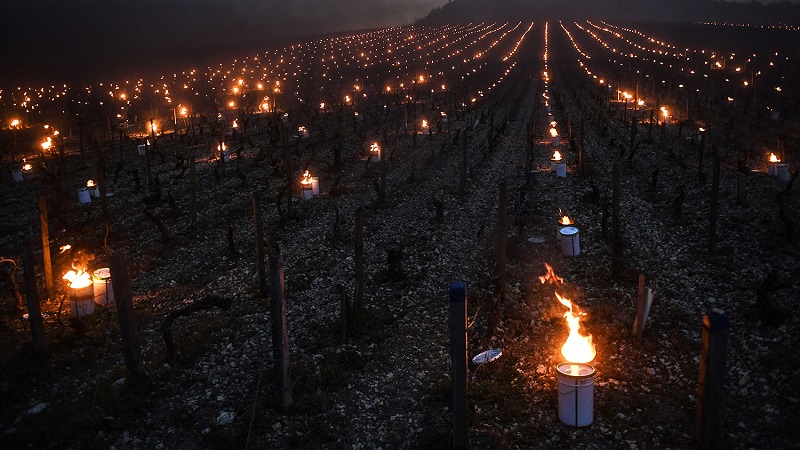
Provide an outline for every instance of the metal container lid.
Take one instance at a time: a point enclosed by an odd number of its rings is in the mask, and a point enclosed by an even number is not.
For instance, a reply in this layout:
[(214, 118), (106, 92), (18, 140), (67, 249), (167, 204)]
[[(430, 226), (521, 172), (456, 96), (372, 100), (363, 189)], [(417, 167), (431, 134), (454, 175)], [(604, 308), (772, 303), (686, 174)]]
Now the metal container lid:
[(579, 363), (565, 362), (557, 365), (557, 371), (562, 375), (570, 377), (579, 378), (584, 378), (592, 376), (595, 374), (595, 370), (593, 366), (583, 363)]
[(110, 272), (110, 268), (101, 268), (99, 269), (98, 269), (93, 272), (92, 279), (98, 281), (104, 281), (111, 278)]
[(565, 236), (573, 236), (578, 234), (579, 232), (578, 228), (571, 226), (566, 226), (568, 227), (564, 227), (559, 230), (559, 233)]

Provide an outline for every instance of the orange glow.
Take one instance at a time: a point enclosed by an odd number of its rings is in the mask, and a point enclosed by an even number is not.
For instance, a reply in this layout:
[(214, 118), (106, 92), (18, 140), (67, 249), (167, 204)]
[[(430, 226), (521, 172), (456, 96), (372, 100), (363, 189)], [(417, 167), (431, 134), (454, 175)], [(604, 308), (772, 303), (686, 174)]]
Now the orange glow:
[(28, 163), (27, 163), (23, 165), (22, 170), (27, 171), (31, 170), (32, 169), (32, 165)]
[(428, 121), (425, 119), (423, 119), (422, 122), (422, 128), (424, 129), (428, 128)]
[(564, 315), (568, 325), (569, 333), (568, 338), (561, 348), (561, 352), (568, 362), (586, 363), (590, 362), (596, 357), (596, 350), (593, 344), (591, 335), (582, 335), (580, 332), (580, 323), (581, 317), (587, 315), (582, 312), (575, 312), (572, 302), (568, 299), (559, 295), (556, 291), (555, 295), (560, 303), (569, 309)]
[(565, 215), (561, 217), (560, 222), (563, 225), (570, 225), (574, 224), (574, 220), (573, 222), (568, 216)]
[(377, 142), (373, 142), (370, 146), (370, 153), (378, 155), (380, 154), (380, 147), (378, 143)]
[(86, 186), (90, 188), (95, 187), (95, 183), (92, 179), (88, 180)]
[(312, 178), (309, 171), (307, 170), (306, 170), (303, 175), (303, 179), (301, 181), (301, 185), (304, 185), (311, 186), (312, 182)]
[(667, 108), (663, 106), (660, 109), (664, 118), (664, 119), (668, 118), (669, 113)]
[(20, 126), (20, 120), (18, 119), (13, 119), (12, 121), (11, 119), (10, 125), (11, 127), (16, 128)]
[(558, 136), (558, 131), (556, 130), (558, 129), (552, 128), (549, 129), (551, 137), (553, 137), (553, 138)]
[(553, 155), (553, 156), (552, 160), (557, 161), (563, 160), (562, 159), (562, 157), (559, 151), (555, 151)]
[(77, 289), (86, 287), (92, 284), (91, 278), (88, 272), (83, 269), (77, 269), (73, 268), (76, 270), (71, 270), (66, 273), (62, 278), (68, 281), (70, 288)]
[(770, 153), (770, 155), (769, 162), (773, 163), (777, 163), (781, 161), (781, 160), (777, 158), (777, 157), (774, 153)]

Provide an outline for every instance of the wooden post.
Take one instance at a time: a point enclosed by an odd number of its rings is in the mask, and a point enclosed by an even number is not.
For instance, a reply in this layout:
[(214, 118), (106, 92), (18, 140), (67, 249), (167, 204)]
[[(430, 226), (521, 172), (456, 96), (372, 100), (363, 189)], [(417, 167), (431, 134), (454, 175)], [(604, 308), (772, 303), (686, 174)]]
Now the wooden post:
[(640, 274), (639, 277), (638, 290), (637, 303), (636, 332), (637, 340), (641, 345), (644, 326), (644, 313), (645, 305), (644, 307), (645, 282), (645, 278), (644, 274)]
[(43, 252), (43, 258), (44, 272), (48, 299), (50, 299), (54, 291), (54, 284), (51, 259), (50, 251), (49, 230), (47, 208), (46, 194), (40, 194), (38, 203), (39, 207), (39, 213), (41, 232), (41, 237)]
[(258, 294), (259, 298), (267, 298), (267, 293), (266, 266), (264, 255), (264, 243), (262, 235), (262, 217), (261, 206), (256, 193), (252, 192), (252, 200), (254, 216), (254, 229), (255, 247), (257, 274)]
[(720, 178), (720, 159), (718, 154), (714, 154), (714, 165), (712, 178), (711, 201), (710, 209), (707, 250), (709, 254), (714, 255), (717, 238), (716, 234), (717, 228), (717, 224), (719, 213), (719, 200)]
[(707, 151), (707, 145), (708, 141), (709, 133), (708, 129), (704, 129), (701, 133), (702, 144), (698, 158), (698, 181), (702, 184), (704, 184), (705, 177), (704, 168), (704, 158)]
[(355, 250), (355, 282), (353, 306), (353, 310), (354, 318), (358, 321), (362, 320), (364, 307), (364, 255), (363, 232), (364, 219), (362, 208), (358, 208), (355, 213), (355, 228), (354, 232)]
[(459, 186), (459, 194), (463, 200), (464, 194), (465, 196), (467, 177), (467, 171), (468, 157), (467, 152), (468, 148), (467, 141), (467, 131), (464, 127), (462, 138), (462, 155), (460, 175)]
[(33, 349), (37, 352), (42, 353), (46, 351), (46, 343), (44, 333), (41, 311), (36, 284), (35, 265), (31, 240), (30, 236), (27, 232), (23, 237), (24, 271), (24, 279), (25, 283), (26, 299), (28, 310), (28, 319), (31, 328)]
[(190, 158), (189, 174), (190, 190), (191, 205), (190, 209), (191, 223), (191, 227), (196, 230), (197, 227), (197, 214), (198, 210), (197, 203), (197, 189), (196, 166), (196, 162), (195, 157), (193, 154)]
[(153, 150), (155, 143), (155, 134), (154, 121), (151, 117), (150, 122), (151, 134), (153, 142), (147, 146), (146, 151), (146, 163), (147, 185), (148, 193), (152, 193), (154, 186), (152, 174), (152, 156)]
[(620, 201), (621, 197), (621, 170), (619, 158), (617, 158), (614, 163), (613, 167), (612, 182), (612, 225), (613, 229), (612, 238), (612, 272), (617, 276), (621, 269), (622, 250), (621, 221)]
[(271, 303), (270, 312), (272, 345), (274, 365), (274, 386), (276, 403), (279, 409), (284, 409), (292, 404), (292, 395), (289, 377), (289, 358), (288, 325), (286, 315), (286, 303), (284, 285), (284, 269), (282, 256), (273, 256), (270, 261), (271, 291)]
[(466, 450), (468, 446), (468, 427), (467, 416), (468, 400), (467, 379), (468, 375), (467, 356), (467, 293), (465, 284), (461, 282), (451, 283), (449, 290), (449, 322), (452, 387), (453, 395), (453, 417), (452, 421), (453, 429), (453, 450)]
[(127, 370), (134, 376), (146, 375), (140, 347), (138, 331), (136, 325), (133, 307), (127, 260), (121, 253), (114, 253), (109, 258), (109, 264), (114, 294), (120, 326), (120, 330)]
[(722, 310), (716, 308), (704, 314), (701, 341), (702, 343), (697, 395), (695, 426), (693, 437), (693, 443), (696, 448), (709, 449), (722, 448), (724, 444), (723, 425), (724, 382), (726, 369), (726, 356), (730, 323), (728, 315)]
[(747, 193), (746, 189), (747, 175), (738, 171), (737, 176), (737, 199), (738, 203), (742, 206), (747, 206), (748, 202), (747, 201)]
[(585, 175), (585, 163), (584, 140), (584, 122), (585, 121), (581, 120), (580, 129), (580, 139), (578, 160), (579, 172), (581, 175)]

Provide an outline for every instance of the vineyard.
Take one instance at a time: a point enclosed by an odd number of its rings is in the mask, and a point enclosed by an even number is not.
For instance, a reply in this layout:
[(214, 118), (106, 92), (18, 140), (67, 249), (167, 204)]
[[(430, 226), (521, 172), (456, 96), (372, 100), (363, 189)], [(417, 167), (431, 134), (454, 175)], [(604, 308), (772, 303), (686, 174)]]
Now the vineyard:
[[(790, 308), (800, 296), (800, 200), (793, 184), (800, 170), (800, 31), (791, 27), (761, 27), (706, 23), (675, 25), (586, 20), (395, 27), (302, 42), (212, 66), (147, 79), (1, 90), (0, 101), (8, 120), (1, 132), (0, 259), (0, 434), (7, 448), (435, 448), (460, 447), (454, 417), (465, 415), (470, 448), (687, 448), (713, 425), (696, 425), (700, 405), (719, 416), (720, 434), (702, 439), (731, 448), (791, 448), (799, 442), (800, 385), (792, 374), (800, 361), (800, 321)], [(571, 312), (594, 348), (593, 420), (588, 427), (572, 427), (560, 420), (556, 366), (563, 362)], [(70, 270), (89, 273), (109, 266), (115, 303), (93, 305), (91, 314), (81, 314), (75, 286), (61, 277)], [(466, 409), (459, 411), (451, 307), (454, 282), (466, 285)], [(709, 315), (728, 317), (731, 328), (713, 343), (725, 369), (703, 384), (723, 389), (718, 403), (700, 400)], [(574, 224), (580, 240), (564, 246), (560, 223)], [(480, 364), (472, 358), (492, 348), (503, 350), (498, 359)], [(643, 291), (653, 293), (648, 315), (642, 316)]]

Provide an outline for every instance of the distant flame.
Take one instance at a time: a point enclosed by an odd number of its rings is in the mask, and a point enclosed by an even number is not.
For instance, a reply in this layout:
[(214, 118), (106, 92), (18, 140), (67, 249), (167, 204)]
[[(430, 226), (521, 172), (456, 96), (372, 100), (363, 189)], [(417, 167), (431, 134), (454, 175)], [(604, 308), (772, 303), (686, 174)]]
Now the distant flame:
[(86, 186), (90, 188), (95, 186), (95, 185), (94, 181), (90, 179), (89, 181), (88, 179)]
[(424, 119), (422, 121), (422, 128), (428, 128), (428, 121)]
[(67, 244), (60, 247), (60, 253), (62, 254), (66, 251), (71, 249), (72, 248), (70, 244)]
[(554, 161), (558, 161), (562, 160), (562, 157), (559, 151), (555, 151), (552, 158)]
[(781, 160), (777, 158), (777, 157), (774, 153), (770, 153), (770, 155), (769, 162), (773, 163), (777, 163), (781, 161)]
[(306, 170), (303, 175), (303, 179), (301, 180), (301, 184), (304, 185), (309, 185), (309, 187), (312, 183), (312, 178), (309, 171), (307, 170)]
[(83, 269), (69, 270), (62, 278), (66, 280), (70, 283), (70, 288), (77, 289), (86, 287), (92, 284), (91, 278), (88, 272)]
[(32, 169), (32, 165), (28, 163), (27, 163), (23, 165), (22, 168), (24, 171), (28, 171)]
[(550, 128), (549, 130), (552, 138), (553, 137), (554, 138), (558, 136), (558, 131), (554, 128)]
[(660, 109), (664, 118), (664, 119), (668, 118), (668, 110), (666, 107), (662, 106)]
[(561, 217), (560, 222), (561, 224), (566, 225), (572, 225), (574, 222), (567, 216), (565, 215)]
[(232, 128), (238, 128), (238, 119), (234, 119), (233, 123), (232, 124)]
[(371, 144), (370, 148), (370, 152), (374, 154), (380, 154), (380, 147), (378, 143), (376, 142), (375, 142)]
[(640, 106), (640, 107), (645, 105), (645, 102), (642, 100), (638, 100), (637, 105)]
[(227, 147), (225, 143), (223, 141), (223, 143), (218, 145), (217, 148), (218, 151), (222, 152), (227, 150)]

